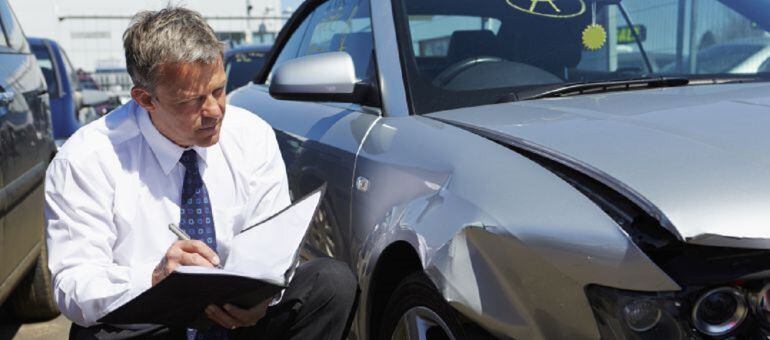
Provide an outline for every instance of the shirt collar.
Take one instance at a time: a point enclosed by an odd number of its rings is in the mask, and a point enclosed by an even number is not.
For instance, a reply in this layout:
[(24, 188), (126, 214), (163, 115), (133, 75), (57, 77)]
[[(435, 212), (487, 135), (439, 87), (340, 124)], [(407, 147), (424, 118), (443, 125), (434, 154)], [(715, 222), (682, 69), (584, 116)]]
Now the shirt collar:
[(164, 173), (168, 175), (178, 162), (183, 152), (189, 149), (194, 149), (201, 160), (205, 163), (207, 163), (208, 149), (217, 147), (218, 143), (208, 148), (196, 146), (185, 148), (178, 146), (159, 132), (152, 122), (148, 112), (143, 108), (135, 103), (138, 123), (140, 131), (147, 142), (161, 167)]

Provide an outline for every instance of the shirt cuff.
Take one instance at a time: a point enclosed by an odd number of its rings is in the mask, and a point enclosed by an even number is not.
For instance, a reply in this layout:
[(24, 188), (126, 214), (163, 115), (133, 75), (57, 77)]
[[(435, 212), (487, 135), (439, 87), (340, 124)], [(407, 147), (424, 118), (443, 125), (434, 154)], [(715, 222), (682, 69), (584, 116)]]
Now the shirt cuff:
[(134, 298), (150, 288), (152, 285), (152, 274), (154, 270), (157, 265), (156, 263), (150, 263), (137, 266), (132, 268), (130, 274), (131, 275), (130, 282), (130, 299)]

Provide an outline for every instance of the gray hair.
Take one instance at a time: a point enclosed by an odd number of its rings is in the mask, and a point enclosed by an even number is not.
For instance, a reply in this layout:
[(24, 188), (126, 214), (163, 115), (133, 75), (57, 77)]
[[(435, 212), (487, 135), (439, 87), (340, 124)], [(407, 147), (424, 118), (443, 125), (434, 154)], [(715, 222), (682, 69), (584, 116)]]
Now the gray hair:
[(152, 92), (159, 81), (155, 72), (157, 67), (164, 64), (183, 62), (187, 63), (196, 62), (213, 63), (223, 57), (223, 44), (219, 42), (213, 30), (198, 12), (180, 7), (170, 7), (157, 11), (143, 11), (138, 13), (133, 17), (129, 26), (123, 35), (123, 40), (127, 69), (135, 86), (141, 86)]

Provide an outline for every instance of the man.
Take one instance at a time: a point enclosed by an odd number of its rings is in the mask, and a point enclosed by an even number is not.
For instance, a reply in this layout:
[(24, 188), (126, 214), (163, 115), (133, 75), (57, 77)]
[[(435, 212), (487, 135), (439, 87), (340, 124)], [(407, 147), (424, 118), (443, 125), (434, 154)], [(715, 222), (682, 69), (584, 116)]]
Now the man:
[[(312, 260), (299, 266), (288, 288), (280, 296), (244, 310), (228, 304), (207, 306), (205, 314), (216, 326), (202, 330), (171, 329), (160, 326), (136, 325), (118, 326), (98, 324), (97, 320), (159, 282), (179, 265), (215, 266), (227, 260), (231, 239), (244, 227), (271, 215), (290, 203), (285, 169), (272, 129), (258, 117), (242, 109), (226, 105), (222, 47), (212, 30), (198, 13), (182, 8), (168, 8), (155, 12), (143, 12), (136, 15), (124, 35), (124, 45), (128, 70), (134, 83), (131, 93), (133, 100), (99, 120), (82, 128), (68, 140), (49, 167), (45, 183), (47, 242), (55, 299), (63, 314), (74, 322), (70, 334), (71, 339), (124, 339), (128, 338), (189, 339), (263, 338), (268, 339), (340, 339), (346, 331), (357, 289), (353, 275), (345, 265), (329, 259)], [(166, 228), (169, 223), (178, 223), (195, 240), (181, 241)]]

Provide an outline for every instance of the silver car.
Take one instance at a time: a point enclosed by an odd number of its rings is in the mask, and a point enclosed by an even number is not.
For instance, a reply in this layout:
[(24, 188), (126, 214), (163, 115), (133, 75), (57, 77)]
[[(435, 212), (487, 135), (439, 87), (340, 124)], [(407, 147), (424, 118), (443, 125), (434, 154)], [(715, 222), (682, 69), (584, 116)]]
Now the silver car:
[[(292, 195), (297, 198), (327, 182), (327, 194), (307, 240), (305, 257), (330, 256), (347, 262), (359, 279), (361, 292), (349, 339), (648, 339), (765, 338), (770, 332), (770, 119), (770, 85), (766, 73), (659, 73), (650, 65), (648, 54), (673, 55), (680, 66), (696, 61), (697, 42), (702, 31), (716, 32), (716, 43), (744, 37), (767, 36), (770, 29), (770, 0), (734, 1), (700, 0), (308, 0), (285, 25), (261, 74), (252, 83), (230, 94), (229, 103), (249, 109), (273, 125), (288, 171)], [(618, 67), (618, 52), (639, 57), (638, 68)]]

